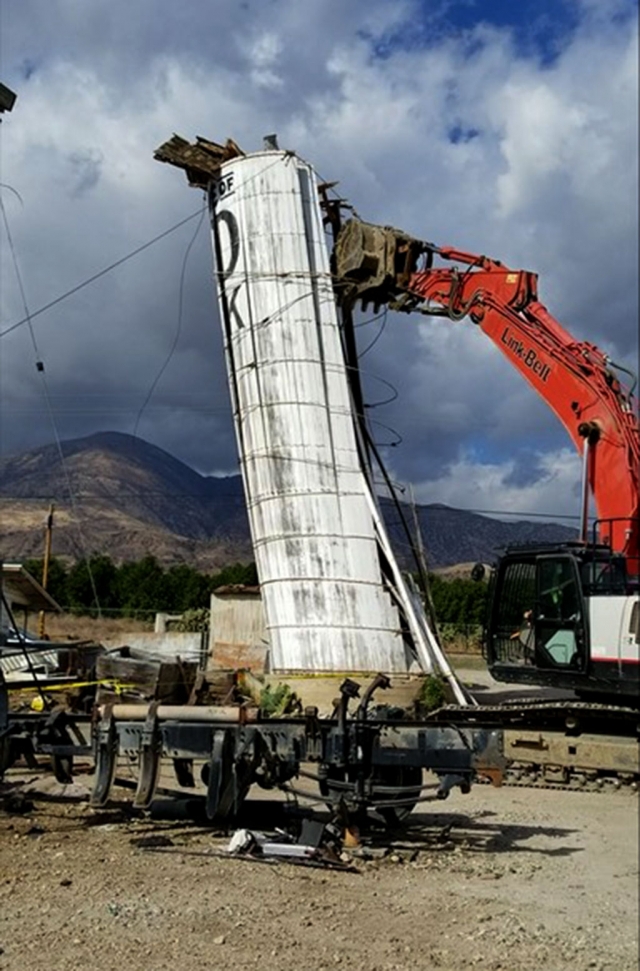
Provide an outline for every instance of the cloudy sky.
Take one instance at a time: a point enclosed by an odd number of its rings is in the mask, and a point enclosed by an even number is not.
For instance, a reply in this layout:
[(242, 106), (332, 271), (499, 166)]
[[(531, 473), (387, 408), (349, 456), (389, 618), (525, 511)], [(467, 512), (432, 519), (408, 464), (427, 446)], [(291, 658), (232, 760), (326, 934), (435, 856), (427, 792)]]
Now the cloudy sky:
[[(482, 253), (540, 273), (540, 298), (573, 335), (595, 343), (623, 365), (637, 369), (638, 352), (638, 51), (637, 3), (626, 0), (257, 0), (90, 0), (0, 0), (0, 79), (19, 95), (13, 111), (0, 124), (0, 182), (6, 222), (0, 223), (0, 331), (1, 454), (5, 455), (48, 442), (55, 436), (35, 361), (42, 360), (58, 433), (63, 440), (102, 430), (133, 432), (138, 414), (174, 345), (175, 349), (139, 421), (138, 434), (205, 473), (235, 473), (237, 464), (213, 285), (208, 225), (196, 218), (43, 314), (39, 309), (201, 208), (202, 193), (188, 188), (181, 172), (153, 161), (153, 150), (173, 133), (223, 140), (230, 135), (247, 150), (260, 147), (263, 134), (278, 132), (280, 143), (313, 162), (323, 179), (336, 180), (364, 218), (403, 227), (424, 239)], [(398, 399), (371, 412), (380, 444), (402, 437), (402, 444), (384, 451), (396, 479), (413, 483), (417, 498), (468, 508), (569, 515), (576, 512), (580, 463), (557, 420), (483, 335), (468, 324), (392, 316), (362, 363), (370, 403), (390, 398), (388, 383), (398, 389)], [(360, 329), (363, 350), (378, 334), (379, 320)], [(7, 224), (20, 270), (21, 291), (7, 235)], [(33, 324), (10, 328), (25, 315), (25, 299)]]

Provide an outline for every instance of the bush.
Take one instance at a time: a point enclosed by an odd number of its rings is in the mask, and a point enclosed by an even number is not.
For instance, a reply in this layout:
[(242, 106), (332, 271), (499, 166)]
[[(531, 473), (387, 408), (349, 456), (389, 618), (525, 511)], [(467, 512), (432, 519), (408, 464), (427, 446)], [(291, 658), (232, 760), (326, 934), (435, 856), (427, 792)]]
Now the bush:
[(418, 700), (420, 708), (425, 712), (433, 711), (441, 707), (446, 703), (447, 697), (447, 685), (445, 679), (438, 675), (426, 675), (422, 684)]
[(210, 610), (205, 608), (200, 609), (188, 610), (184, 612), (179, 620), (172, 621), (168, 621), (167, 625), (167, 629), (171, 631), (186, 632), (205, 632), (210, 630)]

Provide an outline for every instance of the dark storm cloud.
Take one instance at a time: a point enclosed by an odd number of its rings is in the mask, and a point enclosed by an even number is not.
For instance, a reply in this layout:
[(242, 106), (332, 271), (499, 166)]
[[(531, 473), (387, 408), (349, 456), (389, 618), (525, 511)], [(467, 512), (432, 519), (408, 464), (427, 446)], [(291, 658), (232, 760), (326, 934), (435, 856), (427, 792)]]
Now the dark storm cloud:
[[(251, 150), (268, 131), (315, 163), (322, 178), (341, 178), (341, 188), (364, 218), (402, 226), (420, 237), (473, 250), (540, 272), (540, 295), (567, 328), (633, 367), (637, 356), (636, 104), (637, 64), (634, 25), (621, 18), (604, 21), (586, 5), (551, 68), (523, 54), (506, 28), (468, 26), (461, 32), (416, 2), (359, 2), (338, 7), (324, 0), (245, 3), (96, 2), (81, 9), (71, 0), (30, 0), (2, 8), (3, 80), (19, 92), (16, 107), (2, 125), (2, 180), (20, 192), (24, 205), (2, 192), (32, 311), (198, 209), (203, 199), (175, 170), (152, 161), (153, 149), (173, 132), (222, 139), (230, 135)], [(180, 272), (196, 220), (34, 321), (37, 352), (25, 326), (1, 341), (2, 452), (15, 451), (52, 440), (36, 357), (44, 359), (58, 430), (63, 439), (107, 429), (133, 431), (141, 406), (176, 340), (176, 347), (139, 422), (139, 434), (203, 471), (235, 471), (237, 462), (214, 291), (206, 218), (188, 256), (179, 335)], [(383, 335), (361, 362), (370, 403), (389, 398), (387, 381), (399, 389), (399, 399), (369, 411), (380, 443), (391, 440), (383, 424), (399, 429), (404, 445), (386, 450), (396, 476), (420, 484), (421, 497), (477, 505), (478, 494), (501, 487), (514, 509), (570, 493), (577, 477), (565, 435), (544, 405), (473, 326), (389, 315)], [(2, 233), (2, 329), (23, 316), (23, 305)], [(539, 498), (527, 476), (523, 447), (539, 474)], [(375, 322), (359, 331), (364, 348), (377, 331)], [(421, 42), (411, 43), (411, 26), (419, 24)], [(451, 137), (451, 132), (474, 132), (474, 138)]]

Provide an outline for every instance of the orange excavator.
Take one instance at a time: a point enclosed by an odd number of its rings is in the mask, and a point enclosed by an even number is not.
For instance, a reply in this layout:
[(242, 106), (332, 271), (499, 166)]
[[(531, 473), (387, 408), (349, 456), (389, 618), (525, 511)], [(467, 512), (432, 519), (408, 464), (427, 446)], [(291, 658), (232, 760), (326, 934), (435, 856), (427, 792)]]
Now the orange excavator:
[[(489, 667), (496, 680), (570, 688), (591, 699), (638, 698), (640, 634), (640, 423), (632, 386), (626, 388), (618, 373), (627, 371), (613, 364), (594, 344), (573, 339), (537, 298), (537, 274), (508, 268), (497, 260), (418, 240), (401, 231), (350, 219), (338, 228), (333, 253), (336, 295), (343, 309), (349, 311), (358, 301), (402, 312), (416, 312), (457, 322), (467, 319), (480, 328), (550, 407), (564, 426), (584, 460), (580, 533), (576, 541), (555, 546), (533, 545), (509, 548), (499, 561), (492, 576), (484, 643)], [(590, 494), (594, 501), (598, 517), (589, 525)]]

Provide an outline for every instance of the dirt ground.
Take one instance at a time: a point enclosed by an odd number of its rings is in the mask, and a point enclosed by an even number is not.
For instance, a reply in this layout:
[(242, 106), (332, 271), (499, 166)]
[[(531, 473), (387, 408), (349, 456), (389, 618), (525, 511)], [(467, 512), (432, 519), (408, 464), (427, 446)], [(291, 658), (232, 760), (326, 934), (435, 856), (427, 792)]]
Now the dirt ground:
[[(638, 966), (638, 795), (628, 791), (589, 793), (476, 786), (467, 797), (455, 791), (447, 802), (426, 803), (411, 816), (412, 826), (399, 835), (373, 834), (382, 858), (353, 860), (357, 872), (337, 872), (219, 857), (229, 838), (184, 819), (130, 818), (117, 802), (108, 810), (91, 810), (85, 802), (55, 801), (44, 776), (32, 786), (49, 788), (49, 799), (34, 796), (34, 810), (25, 814), (0, 813), (0, 970), (10, 971), (43, 965), (50, 971), (144, 971), (224, 969), (394, 971), (485, 969), (492, 971), (631, 971)], [(255, 828), (273, 827), (282, 806), (264, 798), (247, 802), (244, 823)], [(151, 833), (166, 836), (165, 845), (144, 850), (131, 842)]]

